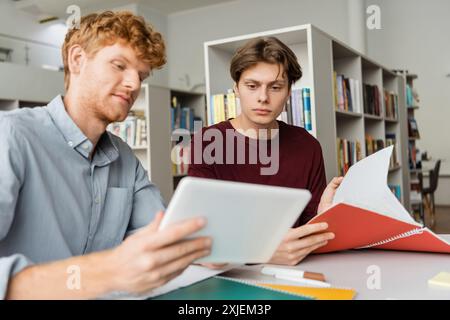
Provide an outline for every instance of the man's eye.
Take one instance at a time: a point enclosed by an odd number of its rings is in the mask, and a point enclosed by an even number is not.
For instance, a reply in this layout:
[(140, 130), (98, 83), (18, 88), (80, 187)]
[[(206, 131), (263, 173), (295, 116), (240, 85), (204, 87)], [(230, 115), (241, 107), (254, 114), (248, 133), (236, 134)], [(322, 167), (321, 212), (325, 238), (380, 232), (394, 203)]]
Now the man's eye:
[(277, 86), (273, 86), (272, 89), (273, 90), (277, 91), (281, 89), (281, 87)]
[(247, 87), (252, 90), (255, 89), (256, 89), (256, 85), (252, 84), (247, 84)]
[(114, 63), (114, 65), (117, 69), (121, 70), (125, 70), (125, 66), (121, 64)]

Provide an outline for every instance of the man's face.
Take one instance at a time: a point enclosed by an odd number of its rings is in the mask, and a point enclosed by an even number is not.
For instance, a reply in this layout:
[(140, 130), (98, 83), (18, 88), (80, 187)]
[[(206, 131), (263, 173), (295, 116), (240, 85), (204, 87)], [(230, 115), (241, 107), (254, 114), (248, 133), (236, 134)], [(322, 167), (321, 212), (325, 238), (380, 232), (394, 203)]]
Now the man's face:
[(118, 42), (113, 45), (104, 47), (97, 52), (94, 56), (85, 58), (81, 64), (77, 91), (81, 97), (84, 106), (90, 110), (96, 117), (108, 123), (124, 120), (140, 92), (141, 83), (150, 73), (150, 66), (140, 60), (133, 49), (128, 45), (122, 42)]
[(242, 112), (241, 116), (245, 117), (245, 120), (257, 127), (270, 127), (282, 111), (290, 94), (288, 83), (283, 67), (278, 64), (273, 64), (260, 62), (255, 65), (247, 69), (243, 72), (237, 85), (235, 85), (235, 90), (240, 99), (241, 108)]

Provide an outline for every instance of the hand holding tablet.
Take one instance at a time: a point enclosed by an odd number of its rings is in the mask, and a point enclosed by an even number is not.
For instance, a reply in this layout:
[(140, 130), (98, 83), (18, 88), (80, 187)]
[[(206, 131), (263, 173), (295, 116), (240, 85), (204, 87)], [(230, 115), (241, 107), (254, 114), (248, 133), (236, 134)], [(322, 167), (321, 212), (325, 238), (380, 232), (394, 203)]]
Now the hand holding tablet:
[(207, 179), (190, 177), (186, 177), (180, 183), (167, 209), (163, 220), (160, 226), (160, 230), (174, 223), (196, 217), (205, 217), (207, 221), (207, 226), (191, 237), (208, 236), (213, 240), (211, 255), (198, 260), (195, 262), (230, 263), (264, 263), (269, 260), (286, 233), (299, 217), (310, 200), (312, 194), (307, 190)]

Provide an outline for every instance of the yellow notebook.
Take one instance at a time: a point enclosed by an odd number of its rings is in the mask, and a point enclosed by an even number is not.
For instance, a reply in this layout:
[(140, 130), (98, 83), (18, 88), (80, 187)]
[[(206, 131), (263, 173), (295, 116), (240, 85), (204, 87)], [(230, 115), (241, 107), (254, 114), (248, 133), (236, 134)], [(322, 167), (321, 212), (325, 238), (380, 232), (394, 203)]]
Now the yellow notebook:
[(355, 297), (356, 291), (352, 289), (334, 288), (323, 288), (307, 287), (288, 285), (284, 285), (264, 283), (258, 283), (258, 285), (292, 293), (298, 294), (315, 298), (319, 300), (351, 300)]

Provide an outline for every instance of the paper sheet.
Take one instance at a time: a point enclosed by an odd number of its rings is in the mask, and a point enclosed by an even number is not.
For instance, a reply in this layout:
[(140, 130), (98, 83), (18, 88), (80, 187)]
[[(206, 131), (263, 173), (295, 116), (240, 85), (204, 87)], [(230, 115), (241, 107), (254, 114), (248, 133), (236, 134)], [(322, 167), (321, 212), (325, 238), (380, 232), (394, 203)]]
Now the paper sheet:
[(142, 295), (136, 296), (138, 295), (121, 294), (120, 296), (116, 296), (115, 298), (128, 300), (133, 299), (146, 299), (158, 296), (175, 290), (180, 288), (185, 287), (198, 282), (214, 276), (236, 267), (236, 265), (232, 265), (230, 264), (221, 269), (215, 270), (209, 269), (205, 267), (194, 265), (189, 266), (181, 275), (173, 279), (164, 285), (151, 291), (150, 293)]
[(345, 176), (343, 181), (337, 190), (332, 204), (342, 203), (344, 202), (348, 204), (374, 211), (381, 214), (395, 218), (402, 221), (419, 225), (402, 205), (388, 187), (387, 180), (389, 169), (390, 158), (393, 150), (393, 145), (379, 151), (363, 159), (352, 166)]

